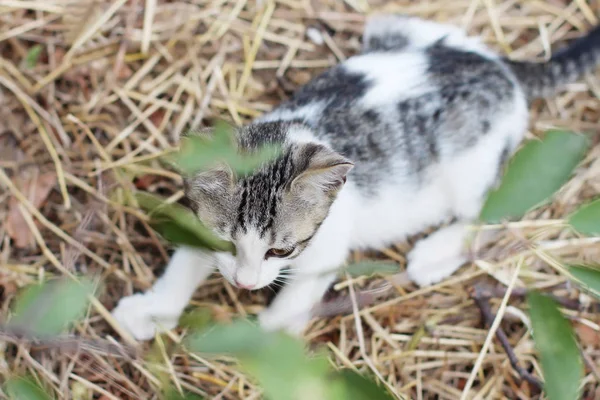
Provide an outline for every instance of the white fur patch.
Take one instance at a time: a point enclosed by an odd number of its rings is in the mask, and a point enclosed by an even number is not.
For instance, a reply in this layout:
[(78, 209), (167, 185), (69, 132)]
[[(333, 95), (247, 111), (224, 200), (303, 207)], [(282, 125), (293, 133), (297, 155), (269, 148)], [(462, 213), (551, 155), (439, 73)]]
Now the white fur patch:
[(481, 41), (479, 37), (471, 37), (467, 35), (465, 31), (458, 27), (453, 25), (440, 23), (415, 17), (387, 15), (381, 15), (370, 18), (365, 27), (365, 44), (374, 37), (384, 37), (390, 35), (402, 35), (408, 40), (407, 50), (416, 49), (422, 49), (430, 46), (441, 39), (444, 39), (444, 43), (449, 46), (461, 49), (473, 51), (493, 57), (497, 56), (487, 49)]
[(364, 74), (368, 80), (373, 84), (361, 100), (365, 107), (376, 107), (393, 103), (403, 99), (414, 97), (425, 93), (431, 89), (427, 82), (427, 77), (425, 73), (427, 62), (426, 56), (420, 52), (405, 52), (401, 53), (369, 53), (350, 58), (343, 64), (346, 72)]

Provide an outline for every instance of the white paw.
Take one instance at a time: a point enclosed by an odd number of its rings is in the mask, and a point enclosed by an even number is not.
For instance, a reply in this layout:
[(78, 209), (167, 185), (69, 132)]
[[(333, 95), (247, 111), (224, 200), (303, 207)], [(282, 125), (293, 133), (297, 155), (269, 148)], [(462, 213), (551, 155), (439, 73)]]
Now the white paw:
[(464, 257), (456, 257), (448, 259), (430, 260), (420, 259), (415, 257), (413, 261), (409, 261), (407, 272), (410, 279), (419, 286), (423, 287), (438, 283), (451, 275), (466, 261)]
[(177, 325), (181, 310), (172, 306), (163, 296), (159, 296), (153, 293), (140, 294), (129, 296), (120, 300), (117, 306), (112, 312), (113, 317), (117, 320), (120, 325), (130, 333), (138, 340), (148, 340), (153, 338), (156, 333), (172, 329)]
[(407, 273), (411, 280), (421, 287), (437, 283), (448, 277), (458, 269), (467, 259), (463, 252), (463, 247), (464, 235), (460, 234), (463, 232), (461, 226), (450, 226), (439, 231), (433, 234), (429, 237), (418, 242), (408, 256), (408, 260)]
[(260, 326), (267, 331), (273, 331), (282, 330), (293, 336), (301, 336), (310, 321), (310, 312), (292, 315), (288, 312), (283, 312), (268, 308), (259, 314), (258, 319)]

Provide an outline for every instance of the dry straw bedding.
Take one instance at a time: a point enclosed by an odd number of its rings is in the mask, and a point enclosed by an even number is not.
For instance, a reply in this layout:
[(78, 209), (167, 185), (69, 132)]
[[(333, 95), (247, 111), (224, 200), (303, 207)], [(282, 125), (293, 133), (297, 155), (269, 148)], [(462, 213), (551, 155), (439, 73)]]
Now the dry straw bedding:
[[(108, 312), (120, 297), (148, 288), (167, 260), (169, 248), (152, 233), (140, 213), (123, 205), (130, 190), (148, 190), (178, 200), (182, 195), (179, 177), (161, 168), (156, 159), (174, 146), (181, 132), (223, 118), (241, 125), (266, 112), (317, 73), (358, 51), (365, 15), (374, 12), (399, 12), (458, 24), (483, 37), (490, 46), (517, 59), (548, 57), (554, 43), (577, 37), (598, 21), (600, 1), (458, 0), (447, 1), (285, 0), (256, 2), (244, 0), (189, 1), (135, 0), (88, 1), (0, 0), (0, 227), (0, 305), (5, 316), (18, 289), (45, 276), (83, 272), (101, 274), (106, 286), (74, 333), (84, 339), (133, 344), (115, 325)], [(577, 237), (559, 221), (600, 191), (600, 147), (597, 140), (575, 176), (549, 205), (531, 213), (521, 222), (485, 228), (497, 234), (493, 245), (474, 251), (475, 261), (439, 285), (424, 289), (396, 282), (384, 299), (361, 312), (363, 332), (357, 337), (353, 315), (316, 319), (306, 335), (311, 344), (328, 347), (334, 364), (367, 372), (372, 365), (404, 397), (418, 399), (458, 399), (489, 333), (469, 292), (475, 283), (500, 284), (489, 302), (496, 313), (508, 281), (518, 272), (515, 291), (503, 312), (502, 328), (521, 365), (539, 377), (539, 366), (527, 328), (526, 306), (519, 288), (525, 285), (553, 293), (564, 301), (566, 315), (572, 319), (588, 364), (584, 385), (586, 399), (600, 399), (600, 316), (597, 302), (577, 292), (558, 272), (564, 263), (599, 260), (599, 241)], [(82, 393), (104, 399), (155, 399), (156, 377), (138, 361), (116, 356), (112, 347), (95, 349), (92, 342), (73, 347), (71, 342), (33, 344), (12, 339), (0, 345), (1, 374), (33, 372), (65, 400)], [(226, 359), (205, 360), (189, 354), (174, 353), (163, 366), (177, 385), (215, 399), (259, 399), (262, 393)], [(533, 103), (530, 138), (552, 127), (598, 133), (600, 82), (597, 73), (569, 86), (558, 96)], [(519, 378), (498, 341), (494, 339), (478, 370), (470, 395), (477, 399), (542, 398), (537, 388)], [(216, 276), (199, 289), (192, 304), (209, 308), (218, 321), (261, 310), (267, 294), (238, 291)], [(404, 263), (404, 255), (410, 244), (404, 242), (374, 255)], [(344, 293), (351, 282), (357, 288), (381, 285), (382, 278), (340, 282), (333, 290)], [(310, 41), (308, 30), (320, 32), (324, 43)], [(180, 339), (178, 331), (164, 341), (167, 348)]]

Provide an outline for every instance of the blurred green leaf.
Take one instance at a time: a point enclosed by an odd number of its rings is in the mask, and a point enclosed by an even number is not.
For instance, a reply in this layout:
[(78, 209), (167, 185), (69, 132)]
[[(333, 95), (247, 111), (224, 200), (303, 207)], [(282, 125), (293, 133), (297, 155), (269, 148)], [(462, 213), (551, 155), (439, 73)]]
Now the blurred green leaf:
[(254, 324), (240, 320), (228, 325), (216, 325), (202, 332), (190, 335), (186, 341), (186, 347), (192, 351), (212, 355), (225, 354), (237, 357), (243, 368), (259, 382), (267, 397), (276, 400), (292, 400), (310, 398), (327, 399), (332, 397), (328, 396), (330, 389), (325, 378), (328, 371), (328, 363), (325, 357), (319, 356), (310, 358), (305, 355), (303, 342), (280, 332), (266, 332)]
[(600, 269), (591, 267), (581, 266), (569, 266), (569, 271), (574, 278), (576, 279), (577, 283), (592, 294), (599, 298), (600, 298)]
[(175, 388), (169, 388), (161, 398), (164, 400), (203, 400), (203, 398), (202, 397), (198, 395), (185, 392), (182, 394), (178, 392)]
[(591, 236), (600, 236), (600, 198), (582, 207), (569, 217), (569, 223), (574, 229), (583, 234)]
[(394, 274), (400, 272), (400, 268), (399, 264), (391, 262), (375, 261), (365, 261), (361, 262), (350, 264), (343, 268), (342, 267), (341, 273), (348, 273), (351, 277), (368, 276), (376, 274), (385, 275)]
[(565, 400), (578, 398), (580, 384), (583, 377), (583, 365), (580, 354), (571, 325), (562, 315), (555, 301), (547, 296), (531, 291), (528, 295), (528, 301), (533, 330), (533, 336), (536, 348), (540, 355), (541, 365), (545, 382), (544, 387), (549, 400)]
[(192, 351), (207, 354), (226, 354), (234, 356), (238, 356), (260, 352), (262, 347), (268, 346), (270, 337), (278, 334), (274, 333), (264, 332), (254, 323), (243, 320), (238, 320), (230, 324), (216, 324), (202, 331), (191, 334), (186, 338), (186, 347)]
[(213, 234), (211, 230), (204, 226), (195, 214), (190, 210), (178, 204), (174, 204), (166, 203), (165, 200), (146, 192), (137, 192), (136, 199), (140, 207), (148, 213), (151, 218), (150, 225), (167, 240), (173, 243), (202, 248), (217, 251), (226, 251), (234, 253), (235, 249), (234, 245), (230, 242), (219, 239)]
[(18, 297), (15, 304), (13, 317), (10, 321), (10, 324), (25, 328), (38, 335), (55, 335), (64, 331), (71, 323), (84, 316), (89, 303), (88, 296), (94, 293), (95, 284), (90, 279), (83, 279), (79, 282), (63, 279), (55, 279), (39, 285), (32, 285), (26, 288)]
[(50, 400), (54, 398), (45, 392), (46, 391), (38, 385), (34, 379), (29, 377), (16, 377), (6, 381), (4, 384), (4, 389), (10, 400)]
[(524, 145), (515, 155), (509, 163), (505, 174), (499, 187), (490, 193), (480, 215), (480, 219), (489, 223), (498, 223), (505, 219), (518, 218), (531, 209), (541, 204), (556, 192), (570, 177), (574, 169), (582, 159), (586, 151), (589, 142), (586, 137), (578, 134), (560, 131), (549, 131), (541, 141), (533, 140)]
[(191, 134), (182, 138), (179, 152), (167, 157), (167, 161), (186, 174), (192, 174), (202, 170), (206, 170), (218, 163), (225, 163), (230, 166), (233, 171), (242, 176), (248, 175), (262, 164), (277, 157), (281, 151), (280, 146), (275, 144), (267, 144), (250, 152), (241, 154), (238, 150), (233, 130), (224, 123), (218, 123), (212, 134)]
[(43, 46), (40, 44), (38, 44), (31, 47), (26, 54), (23, 60), (23, 64), (26, 69), (30, 69), (34, 68), (37, 64), (40, 56), (43, 50)]
[(405, 347), (405, 351), (411, 351), (416, 350), (420, 343), (423, 338), (427, 336), (427, 331), (425, 323), (424, 325), (421, 325), (413, 335), (410, 340)]
[(378, 386), (374, 381), (363, 376), (349, 369), (346, 369), (335, 372), (334, 379), (343, 381), (346, 393), (344, 400), (392, 400), (395, 398), (388, 392), (387, 388)]
[(178, 325), (183, 328), (191, 329), (199, 331), (206, 328), (208, 324), (212, 322), (213, 318), (210, 310), (206, 308), (199, 308), (199, 307), (185, 313), (180, 317)]

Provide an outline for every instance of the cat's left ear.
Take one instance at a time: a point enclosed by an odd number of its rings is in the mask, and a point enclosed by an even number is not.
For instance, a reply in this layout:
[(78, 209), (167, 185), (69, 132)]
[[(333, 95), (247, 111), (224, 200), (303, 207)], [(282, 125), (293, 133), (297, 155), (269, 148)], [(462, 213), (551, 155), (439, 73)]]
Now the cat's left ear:
[(299, 157), (305, 166), (305, 169), (293, 180), (291, 185), (292, 189), (315, 189), (323, 192), (327, 194), (336, 194), (342, 187), (345, 184), (347, 175), (354, 165), (351, 161), (338, 153), (322, 145), (310, 143), (303, 145), (299, 152)]

